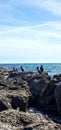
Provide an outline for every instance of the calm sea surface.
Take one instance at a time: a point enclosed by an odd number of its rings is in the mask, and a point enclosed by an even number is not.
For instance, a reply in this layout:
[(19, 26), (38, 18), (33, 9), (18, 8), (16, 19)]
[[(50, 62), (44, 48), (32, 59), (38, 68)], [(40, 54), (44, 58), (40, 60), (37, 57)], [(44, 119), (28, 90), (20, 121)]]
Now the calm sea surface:
[(20, 72), (20, 66), (23, 66), (24, 70), (27, 71), (36, 71), (36, 67), (38, 66), (39, 68), (42, 64), (44, 68), (44, 71), (49, 73), (51, 75), (57, 74), (61, 73), (61, 63), (46, 63), (40, 64), (34, 63), (36, 64), (0, 64), (1, 67), (4, 67), (10, 69), (10, 70), (14, 67), (18, 69)]

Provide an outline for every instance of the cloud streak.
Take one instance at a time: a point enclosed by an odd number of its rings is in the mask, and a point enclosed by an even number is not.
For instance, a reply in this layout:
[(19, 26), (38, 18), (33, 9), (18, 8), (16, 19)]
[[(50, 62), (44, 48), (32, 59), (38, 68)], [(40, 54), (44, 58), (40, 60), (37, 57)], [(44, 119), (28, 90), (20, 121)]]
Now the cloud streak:
[[(60, 57), (61, 53), (61, 22), (60, 18), (61, 14), (61, 1), (59, 0), (22, 0), (23, 1), (17, 0), (9, 0), (3, 1), (1, 0), (0, 3), (0, 41), (0, 56), (1, 60), (0, 62), (3, 62), (4, 60), (7, 62), (11, 62), (11, 60), (15, 62), (41, 62), (47, 62), (60, 61), (61, 59)], [(46, 19), (47, 16), (47, 21)], [(56, 20), (53, 19), (55, 18)], [(50, 17), (51, 15), (51, 19)], [(58, 18), (59, 16), (59, 20)], [(53, 56), (53, 60), (52, 58)]]
[[(29, 16), (33, 13), (31, 13), (32, 9), (35, 10), (36, 10), (36, 13), (38, 10), (38, 13), (45, 11), (47, 11), (47, 13), (48, 15), (48, 12), (54, 14), (56, 18), (56, 15), (60, 17), (61, 13), (61, 2), (60, 0), (56, 1), (58, 0), (21, 0), (23, 1), (17, 0), (7, 0), (5, 1), (0, 1), (0, 13), (1, 11), (0, 16), (0, 24), (2, 25), (6, 24), (4, 25), (19, 26), (22, 24), (22, 25), (26, 24), (24, 25), (29, 24), (30, 26), (31, 22), (33, 25), (33, 21), (31, 21), (31, 17)], [(34, 12), (33, 16), (36, 20), (37, 19), (37, 15), (36, 17), (34, 11), (33, 14)], [(42, 15), (45, 15), (43, 12)], [(31, 11), (29, 9), (30, 7)], [(46, 20), (46, 15), (45, 18)], [(40, 17), (39, 18), (41, 21)], [(36, 22), (35, 20), (34, 22)]]
[(36, 7), (34, 8), (39, 8), (39, 9), (43, 8), (55, 14), (60, 15), (61, 15), (61, 1), (60, 0), (56, 1), (58, 0), (24, 0), (25, 2), (26, 3), (31, 6)]
[(31, 39), (36, 40), (37, 39), (41, 40), (41, 37), (43, 40), (44, 36), (46, 38), (54, 38), (61, 39), (61, 22), (56, 22), (52, 21), (54, 22), (46, 22), (43, 24), (28, 26), (15, 27), (5, 26), (0, 26), (0, 38), (4, 38), (2, 37), (7, 38), (7, 37), (10, 38), (16, 38), (25, 39), (29, 39), (30, 40)]
[[(20, 62), (18, 61), (25, 62), (38, 62), (42, 61), (43, 62), (53, 62), (54, 59), (55, 62), (61, 60), (60, 56), (61, 52), (61, 42), (60, 44), (61, 38), (61, 23), (57, 22), (46, 22), (46, 23), (37, 25), (27, 26), (19, 27), (15, 27), (3, 26), (5, 27), (0, 26), (0, 35), (1, 33), (0, 38), (0, 57), (2, 57), (2, 60), (4, 56), (6, 60), (7, 61), (11, 62), (11, 56), (15, 63), (16, 62)], [(60, 29), (59, 27), (60, 24)], [(15, 59), (16, 56), (16, 61)], [(53, 61), (52, 59), (53, 56)], [(4, 36), (4, 40), (3, 38)], [(23, 60), (22, 58), (23, 56)]]

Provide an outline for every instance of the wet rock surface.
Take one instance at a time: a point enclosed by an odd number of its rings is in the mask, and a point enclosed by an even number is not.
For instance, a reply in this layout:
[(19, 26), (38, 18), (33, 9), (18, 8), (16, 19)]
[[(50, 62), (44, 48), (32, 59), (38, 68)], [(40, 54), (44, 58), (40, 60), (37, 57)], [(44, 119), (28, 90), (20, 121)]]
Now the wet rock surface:
[[(55, 75), (52, 77), (50, 77), (47, 73), (43, 72), (42, 73), (34, 72), (20, 72), (12, 70), (9, 71), (8, 69), (4, 68), (1, 67), (0, 70), (0, 129), (3, 130), (29, 130), (27, 129), (32, 130), (60, 130), (61, 128), (61, 74), (57, 75)], [(34, 113), (33, 113), (27, 110), (31, 108), (34, 108), (39, 110), (40, 112), (38, 113), (34, 111)], [(42, 110), (42, 114), (41, 112)]]

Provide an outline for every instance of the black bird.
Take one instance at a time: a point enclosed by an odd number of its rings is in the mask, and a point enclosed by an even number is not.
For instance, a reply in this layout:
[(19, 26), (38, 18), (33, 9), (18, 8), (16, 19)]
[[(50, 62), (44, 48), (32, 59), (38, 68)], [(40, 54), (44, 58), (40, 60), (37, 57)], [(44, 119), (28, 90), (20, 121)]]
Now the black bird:
[(44, 69), (42, 65), (41, 64), (40, 71), (43, 72), (44, 70)]
[(13, 70), (15, 73), (15, 68), (13, 66)]
[(36, 70), (40, 73), (39, 67), (37, 66)]
[(24, 72), (23, 66), (20, 67), (22, 72)]

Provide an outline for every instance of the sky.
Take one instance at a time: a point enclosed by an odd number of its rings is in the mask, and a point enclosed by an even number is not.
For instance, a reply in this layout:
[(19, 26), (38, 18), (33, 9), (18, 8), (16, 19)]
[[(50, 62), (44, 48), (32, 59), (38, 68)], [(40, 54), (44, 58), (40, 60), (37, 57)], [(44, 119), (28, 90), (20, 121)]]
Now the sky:
[(61, 0), (0, 0), (0, 63), (61, 63)]

